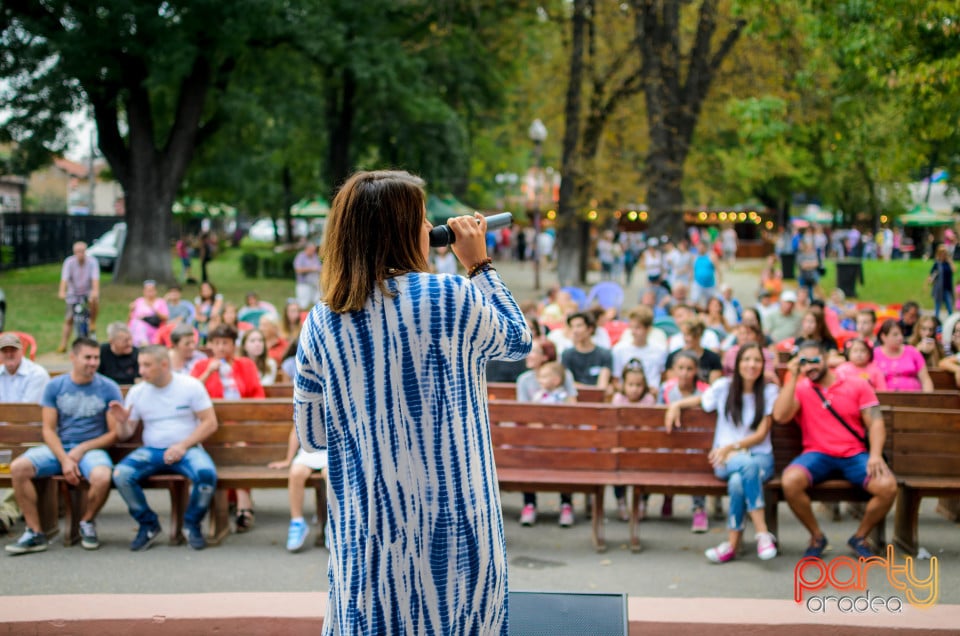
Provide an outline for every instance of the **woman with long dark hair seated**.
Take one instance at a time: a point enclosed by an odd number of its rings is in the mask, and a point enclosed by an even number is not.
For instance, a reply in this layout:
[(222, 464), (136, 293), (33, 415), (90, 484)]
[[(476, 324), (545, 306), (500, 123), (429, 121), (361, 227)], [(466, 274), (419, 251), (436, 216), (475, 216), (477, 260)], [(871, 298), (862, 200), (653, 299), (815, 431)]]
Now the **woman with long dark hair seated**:
[(771, 415), (778, 388), (775, 384), (764, 382), (764, 355), (757, 343), (741, 345), (736, 358), (736, 371), (732, 377), (719, 379), (700, 395), (688, 397), (669, 405), (665, 417), (667, 431), (680, 427), (680, 410), (701, 405), (704, 411), (718, 413), (713, 446), (708, 458), (718, 478), (727, 481), (730, 500), (728, 519), (728, 540), (708, 550), (704, 553), (711, 562), (724, 563), (735, 558), (742, 539), (745, 514), (749, 516), (756, 530), (758, 557), (764, 561), (777, 555), (775, 538), (768, 530), (764, 516), (763, 483), (773, 477), (774, 461), (770, 432), (772, 420)]

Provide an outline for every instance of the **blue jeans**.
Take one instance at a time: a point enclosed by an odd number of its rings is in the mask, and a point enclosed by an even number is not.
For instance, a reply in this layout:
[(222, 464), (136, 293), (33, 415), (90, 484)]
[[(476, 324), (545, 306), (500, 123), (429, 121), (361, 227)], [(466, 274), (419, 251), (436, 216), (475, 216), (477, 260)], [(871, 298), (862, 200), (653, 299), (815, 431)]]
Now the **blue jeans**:
[(192, 482), (192, 490), (184, 517), (185, 524), (189, 527), (199, 525), (209, 507), (215, 488), (217, 479), (215, 466), (209, 455), (199, 445), (189, 449), (182, 459), (175, 463), (169, 465), (164, 462), (163, 455), (166, 449), (142, 447), (135, 450), (117, 464), (113, 474), (113, 481), (124, 500), (132, 517), (142, 525), (155, 525), (158, 519), (156, 513), (149, 508), (140, 482), (147, 477), (162, 473), (174, 473), (182, 475)]
[(935, 294), (934, 295), (935, 312), (934, 316), (939, 320), (941, 305), (945, 305), (946, 311), (948, 316), (953, 312), (954, 298), (953, 290), (944, 290), (943, 293), (942, 298)]
[(733, 454), (725, 464), (715, 469), (715, 475), (720, 479), (728, 482), (729, 507), (728, 526), (730, 530), (744, 531), (744, 518), (747, 512), (762, 509), (765, 503), (763, 493), (763, 483), (772, 477), (774, 468), (774, 458), (772, 454), (741, 452)]

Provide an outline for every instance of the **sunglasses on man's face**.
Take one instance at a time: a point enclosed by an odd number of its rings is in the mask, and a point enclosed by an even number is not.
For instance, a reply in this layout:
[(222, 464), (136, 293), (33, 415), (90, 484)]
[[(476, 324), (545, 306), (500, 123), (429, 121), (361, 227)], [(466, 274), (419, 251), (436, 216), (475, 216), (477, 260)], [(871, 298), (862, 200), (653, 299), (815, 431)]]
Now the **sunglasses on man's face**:
[(804, 357), (799, 358), (799, 365), (801, 366), (809, 364), (816, 365), (820, 365), (823, 359), (819, 356), (815, 357), (810, 358)]

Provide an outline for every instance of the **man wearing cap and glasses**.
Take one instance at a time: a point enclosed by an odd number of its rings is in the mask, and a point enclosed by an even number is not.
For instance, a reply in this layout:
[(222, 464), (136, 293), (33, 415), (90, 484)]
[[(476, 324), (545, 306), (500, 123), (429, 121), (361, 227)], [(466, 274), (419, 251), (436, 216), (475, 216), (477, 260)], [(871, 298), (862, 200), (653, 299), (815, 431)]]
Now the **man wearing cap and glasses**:
[(780, 423), (788, 423), (795, 419), (801, 430), (804, 450), (783, 472), (782, 487), (785, 497), (793, 512), (810, 533), (811, 539), (803, 557), (820, 557), (829, 544), (814, 515), (807, 489), (837, 472), (847, 481), (861, 486), (870, 496), (860, 524), (848, 544), (859, 557), (870, 557), (874, 554), (864, 538), (876, 525), (882, 522), (894, 502), (897, 492), (896, 479), (882, 456), (886, 433), (876, 394), (865, 380), (855, 377), (841, 377), (834, 374), (827, 364), (827, 352), (824, 343), (807, 340), (800, 343), (798, 355), (788, 363), (789, 373), (773, 408), (773, 418)]
[[(45, 388), (50, 379), (48, 372), (41, 366), (24, 357), (21, 339), (15, 334), (7, 333), (0, 335), (0, 397), (1, 403), (40, 403)], [(12, 491), (10, 491), (0, 504), (0, 535), (7, 534), (21, 514)]]

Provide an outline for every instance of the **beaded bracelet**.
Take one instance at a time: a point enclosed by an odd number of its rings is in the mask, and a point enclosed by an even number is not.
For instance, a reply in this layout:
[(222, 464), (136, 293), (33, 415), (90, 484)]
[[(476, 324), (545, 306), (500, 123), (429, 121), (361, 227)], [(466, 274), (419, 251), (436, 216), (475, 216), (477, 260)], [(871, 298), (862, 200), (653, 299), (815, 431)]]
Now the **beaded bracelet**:
[(468, 271), (468, 278), (474, 278), (477, 274), (493, 269), (492, 264), (492, 258), (488, 257), (473, 265)]

